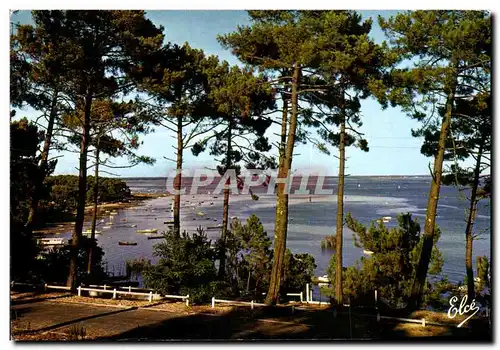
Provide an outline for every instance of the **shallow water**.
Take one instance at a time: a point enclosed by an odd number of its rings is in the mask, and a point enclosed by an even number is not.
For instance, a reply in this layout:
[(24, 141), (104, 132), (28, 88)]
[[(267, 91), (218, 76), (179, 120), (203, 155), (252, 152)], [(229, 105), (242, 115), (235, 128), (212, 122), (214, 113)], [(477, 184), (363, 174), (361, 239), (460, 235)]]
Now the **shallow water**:
[[(350, 177), (346, 179), (345, 200), (345, 212), (351, 212), (354, 217), (366, 225), (382, 216), (391, 216), (392, 220), (387, 224), (390, 228), (396, 225), (396, 215), (403, 212), (410, 212), (423, 224), (430, 182), (430, 178), (394, 178)], [(157, 260), (153, 255), (153, 246), (160, 240), (148, 240), (146, 235), (136, 233), (137, 229), (157, 228), (161, 230), (165, 228), (163, 222), (172, 219), (171, 209), (172, 197), (164, 197), (145, 201), (138, 207), (119, 210), (119, 214), (111, 218), (113, 223), (109, 229), (98, 228), (104, 233), (97, 236), (98, 243), (103, 249), (110, 270), (124, 271), (125, 260), (143, 257), (150, 258), (154, 264)], [(310, 253), (315, 257), (317, 266), (316, 275), (325, 275), (331, 254), (321, 252), (320, 243), (322, 237), (335, 233), (336, 195), (313, 198), (310, 203), (307, 196), (291, 196), (290, 201), (287, 247), (293, 252)], [(462, 281), (465, 275), (465, 245), (464, 240), (466, 199), (462, 198), (455, 188), (443, 186), (441, 190), (437, 221), (442, 231), (438, 244), (444, 258), (443, 272), (453, 282)], [(222, 222), (222, 195), (212, 195), (202, 194), (197, 196), (187, 195), (182, 196), (181, 219), (182, 228), (192, 232), (199, 226), (214, 226)], [(248, 195), (231, 195), (229, 217), (235, 216), (244, 219), (253, 213), (257, 215), (263, 223), (272, 241), (274, 235), (275, 197), (261, 194), (259, 200), (255, 201)], [(475, 228), (476, 233), (483, 232), (480, 239), (474, 242), (474, 265), (476, 256), (485, 255), (490, 257), (490, 212), (489, 201), (482, 201), (479, 205)], [(162, 193), (166, 192), (164, 179), (125, 179), (133, 191)], [(351, 231), (344, 229), (344, 266), (351, 265), (362, 256), (362, 250), (353, 246)], [(323, 187), (336, 189), (336, 178), (328, 178)], [(119, 246), (118, 241), (136, 241), (138, 246)], [(216, 239), (220, 234), (219, 230), (207, 230), (209, 238)], [(203, 217), (196, 214), (200, 211), (204, 211)], [(138, 227), (131, 228), (132, 223)], [(127, 222), (121, 222), (124, 218)]]

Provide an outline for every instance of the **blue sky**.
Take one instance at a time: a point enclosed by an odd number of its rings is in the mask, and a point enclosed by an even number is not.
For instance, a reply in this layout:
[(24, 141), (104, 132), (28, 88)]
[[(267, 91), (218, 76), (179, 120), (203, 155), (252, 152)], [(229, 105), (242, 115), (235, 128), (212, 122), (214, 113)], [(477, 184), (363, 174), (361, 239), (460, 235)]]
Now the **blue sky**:
[[(346, 173), (353, 175), (429, 175), (428, 166), (431, 159), (420, 154), (421, 140), (411, 137), (411, 129), (420, 125), (409, 118), (398, 108), (389, 108), (383, 111), (376, 101), (370, 99), (362, 102), (362, 115), (363, 125), (360, 131), (364, 133), (369, 143), (370, 151), (366, 153), (351, 147), (347, 149)], [(209, 11), (195, 10), (185, 11), (163, 10), (161, 11), (148, 11), (147, 15), (155, 24), (164, 26), (167, 40), (179, 44), (187, 42), (193, 47), (202, 49), (208, 54), (215, 54), (232, 64), (239, 64), (238, 60), (228, 51), (222, 49), (216, 39), (217, 35), (234, 31), (238, 25), (244, 25), (249, 23), (246, 11), (227, 11), (215, 10)], [(162, 157), (174, 158), (173, 149), (174, 141), (171, 132), (157, 127), (156, 132), (142, 137), (144, 143), (138, 152), (158, 159), (154, 166), (141, 165), (128, 169), (123, 169), (114, 172), (122, 176), (129, 177), (133, 176), (148, 177), (165, 176), (173, 167), (173, 163)], [(338, 160), (332, 156), (321, 154), (309, 145), (298, 145), (294, 153), (298, 154), (293, 160), (293, 169), (310, 168), (322, 168), (330, 175), (335, 175), (338, 170)], [(59, 159), (56, 169), (56, 174), (77, 174), (78, 155), (74, 153), (66, 153)], [(377, 23), (376, 18), (379, 14), (385, 17), (395, 15), (396, 11), (360, 11), (364, 18), (370, 17), (374, 19), (371, 36), (378, 42), (384, 41), (384, 36)], [(185, 168), (192, 168), (203, 166), (214, 167), (215, 162), (211, 156), (205, 154), (195, 157), (189, 152), (185, 152)], [(30, 12), (21, 11), (12, 17), (13, 21), (24, 23), (30, 22)], [(38, 112), (27, 109), (18, 112), (18, 116), (36, 117)]]

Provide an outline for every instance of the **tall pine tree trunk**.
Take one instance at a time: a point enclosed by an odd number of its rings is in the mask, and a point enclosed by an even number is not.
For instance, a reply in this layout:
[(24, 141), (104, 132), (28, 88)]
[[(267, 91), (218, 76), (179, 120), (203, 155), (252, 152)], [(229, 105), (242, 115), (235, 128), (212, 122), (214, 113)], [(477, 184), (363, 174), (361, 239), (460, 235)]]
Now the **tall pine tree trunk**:
[(456, 79), (450, 88), (447, 98), (446, 105), (446, 110), (442, 122), (437, 152), (435, 158), (432, 176), (432, 181), (429, 194), (423, 238), (424, 236), (423, 244), (417, 269), (412, 288), (410, 306), (416, 309), (420, 306), (422, 299), (428, 269), (434, 244), (435, 232), (435, 221), (437, 213), (437, 207), (439, 199), (443, 164), (446, 142), (451, 124), (455, 95)]
[(40, 165), (40, 172), (33, 195), (30, 207), (28, 218), (25, 226), (30, 233), (32, 230), (37, 211), (44, 180), (47, 175), (47, 170), (49, 153), (53, 135), (53, 131), (56, 117), (57, 113), (57, 106), (58, 92), (56, 89), (53, 94), (46, 133), (45, 132), (44, 144), (41, 156)]
[(177, 119), (177, 151), (176, 168), (177, 172), (174, 184), (174, 190), (179, 191), (174, 197), (174, 229), (178, 237), (180, 237), (180, 205), (181, 197), (180, 192), (182, 179), (181, 170), (182, 172), (183, 154), (182, 126), (182, 117), (178, 116)]
[(95, 244), (95, 236), (96, 226), (98, 214), (98, 207), (99, 185), (99, 158), (100, 160), (99, 138), (96, 145), (95, 153), (96, 161), (94, 175), (93, 201), (93, 214), (91, 226), (91, 240), (89, 249), (88, 254), (88, 259), (87, 274), (91, 275), (92, 271), (93, 261), (93, 255)]
[(466, 267), (467, 281), (468, 299), (469, 301), (473, 300), (475, 295), (474, 286), (474, 279), (472, 263), (473, 255), (473, 228), (477, 210), (477, 194), (479, 183), (480, 172), (482, 155), (484, 143), (484, 138), (483, 138), (478, 150), (478, 154), (474, 171), (474, 177), (471, 190), (470, 207), (469, 205), (467, 224), (465, 233), (466, 239)]
[[(228, 226), (229, 197), (230, 193), (229, 184), (230, 186), (230, 178), (226, 182), (224, 191), (223, 208), (223, 215), (221, 237), (221, 248), (219, 260), (219, 277), (223, 277), (225, 274), (225, 248)], [(227, 139), (226, 165), (225, 166), (227, 172), (231, 166), (231, 152), (232, 130), (232, 120), (230, 119), (229, 121)]]
[[(278, 193), (276, 210), (273, 265), (271, 273), (269, 288), (265, 303), (270, 304), (275, 304), (278, 302), (279, 292), (283, 270), (283, 264), (285, 255), (287, 234), (288, 216), (288, 187), (285, 191), (286, 184), (280, 183), (278, 186)], [(284, 160), (278, 172), (279, 178), (288, 178), (292, 163), (293, 152), (295, 141), (295, 135), (297, 123), (298, 93), (298, 88), (301, 70), (299, 65), (295, 64), (293, 73), (292, 84), (291, 105), (290, 126), (288, 132), (287, 142), (284, 156)], [(284, 114), (286, 109), (284, 105)]]
[(86, 200), (87, 174), (87, 158), (88, 148), (90, 141), (90, 126), (91, 116), (92, 94), (90, 90), (85, 97), (83, 131), (81, 142), (79, 169), (79, 184), (77, 204), (77, 211), (74, 228), (72, 234), (72, 240), (70, 249), (71, 257), (67, 281), (66, 285), (74, 290), (76, 288), (78, 255), (84, 220), (84, 216)]
[(344, 201), (343, 203), (344, 195), (345, 157), (345, 120), (344, 107), (342, 105), (340, 129), (339, 152), (339, 165), (338, 182), (337, 205), (336, 232), (336, 244), (335, 249), (336, 259), (335, 290), (336, 302), (338, 306), (341, 306), (343, 301), (342, 277), (343, 267), (343, 250), (343, 213)]

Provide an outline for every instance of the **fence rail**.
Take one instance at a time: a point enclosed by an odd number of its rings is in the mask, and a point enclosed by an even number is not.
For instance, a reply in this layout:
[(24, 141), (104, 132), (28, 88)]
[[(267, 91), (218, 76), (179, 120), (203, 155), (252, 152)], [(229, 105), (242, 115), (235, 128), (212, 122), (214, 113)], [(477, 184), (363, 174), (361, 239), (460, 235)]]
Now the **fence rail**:
[(18, 286), (30, 286), (35, 287), (44, 288), (45, 292), (48, 288), (49, 289), (68, 290), (69, 292), (71, 289), (71, 287), (56, 285), (50, 285), (46, 283), (34, 284), (29, 283), (17, 282), (12, 281), (10, 284), (11, 284), (11, 288), (12, 288), (17, 285)]
[[(163, 298), (176, 299), (180, 299), (186, 302), (186, 306), (189, 306), (189, 295), (184, 296), (176, 295), (161, 295), (157, 293), (153, 294), (153, 290), (149, 290), (149, 293), (143, 292), (134, 292), (131, 290), (141, 290), (141, 288), (131, 287), (118, 287), (118, 289), (124, 289), (129, 291), (117, 290), (117, 288), (107, 289), (112, 287), (105, 285), (89, 285), (89, 287), (101, 287), (104, 289), (90, 288), (81, 286), (77, 288), (79, 297), (82, 291), (113, 294), (113, 300), (118, 295), (132, 295), (148, 297), (149, 302), (152, 302), (154, 296), (159, 296)], [(431, 325), (438, 326), (444, 326), (448, 327), (452, 324), (441, 323), (427, 320), (425, 318), (417, 319), (401, 318), (397, 317), (383, 316), (379, 313), (375, 314), (367, 314), (352, 312), (352, 314), (368, 317), (375, 317), (379, 323), (381, 319), (420, 324), (424, 327)], [(216, 303), (243, 305), (251, 306), (252, 310), (255, 306), (267, 306), (267, 304), (253, 302), (253, 300), (249, 302), (233, 300), (216, 299), (212, 296), (211, 307), (214, 308)], [(33, 284), (13, 281), (10, 283), (12, 288), (15, 286), (29, 286), (43, 288), (45, 291), (49, 289), (55, 289), (71, 291), (71, 288), (66, 286), (43, 284)], [(325, 301), (316, 301), (312, 300), (312, 293), (306, 285), (306, 301), (303, 300), (303, 292), (297, 293), (287, 293), (286, 296), (300, 296), (301, 303), (316, 304), (329, 304)], [(308, 310), (306, 309), (296, 308), (292, 303), (292, 313), (296, 310)], [(375, 292), (375, 302), (378, 298), (377, 292)], [(344, 306), (350, 308), (350, 304), (344, 304)], [(486, 308), (487, 316), (490, 308)], [(334, 309), (334, 315), (338, 314)]]
[(230, 300), (217, 299), (214, 297), (212, 297), (212, 308), (216, 307), (215, 306), (215, 303), (225, 303), (230, 304), (245, 305), (249, 305), (253, 310), (254, 306), (267, 306), (266, 304), (260, 303), (255, 303), (253, 300), (249, 302), (242, 301)]

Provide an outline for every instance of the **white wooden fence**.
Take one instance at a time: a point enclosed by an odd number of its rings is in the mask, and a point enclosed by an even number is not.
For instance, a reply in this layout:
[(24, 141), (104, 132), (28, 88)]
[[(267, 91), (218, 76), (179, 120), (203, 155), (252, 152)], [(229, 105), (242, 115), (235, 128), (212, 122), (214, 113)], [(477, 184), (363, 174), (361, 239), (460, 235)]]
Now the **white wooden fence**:
[[(110, 289), (103, 288), (105, 289), (88, 288), (80, 286), (77, 288), (78, 296), (81, 296), (81, 292), (84, 291), (100, 293), (106, 293), (113, 294), (113, 299), (116, 299), (116, 295), (128, 295), (141, 296), (148, 297), (148, 301), (151, 302), (153, 301), (153, 296), (160, 297), (160, 294), (156, 293), (154, 295), (152, 289), (149, 293), (139, 292), (131, 292), (132, 287), (124, 287), (130, 290), (128, 291), (121, 291), (116, 288)], [(179, 299), (186, 301), (186, 306), (189, 306), (189, 295), (184, 296), (172, 295), (161, 295), (162, 298), (166, 298)]]
[(254, 306), (266, 306), (266, 304), (259, 303), (255, 303), (253, 300), (249, 302), (240, 301), (228, 300), (217, 299), (214, 297), (212, 297), (212, 300), (211, 307), (214, 308), (216, 303), (225, 303), (230, 304), (245, 305), (249, 305), (253, 310)]
[(28, 283), (16, 282), (12, 281), (11, 284), (11, 288), (12, 288), (17, 285), (20, 286), (26, 286), (39, 287), (43, 287), (45, 292), (46, 291), (49, 289), (67, 290), (69, 291), (72, 289), (71, 288), (66, 286), (52, 285), (46, 284), (48, 283), (42, 284), (32, 284)]

